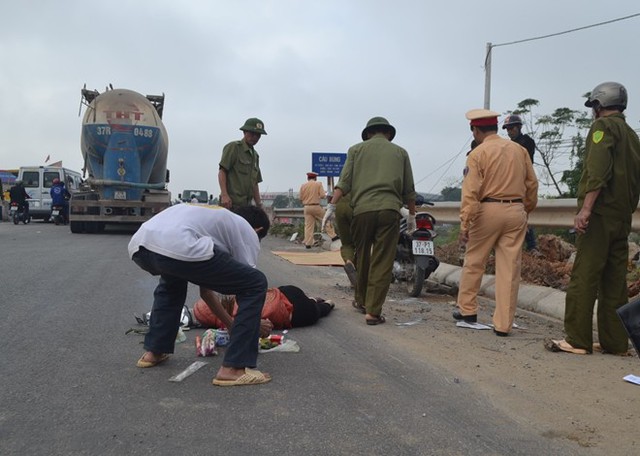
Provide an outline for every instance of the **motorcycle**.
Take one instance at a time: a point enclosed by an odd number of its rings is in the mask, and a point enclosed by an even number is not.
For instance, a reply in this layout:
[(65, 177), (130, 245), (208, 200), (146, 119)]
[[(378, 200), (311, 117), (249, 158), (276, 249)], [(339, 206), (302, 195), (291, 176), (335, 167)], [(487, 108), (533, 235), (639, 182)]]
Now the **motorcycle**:
[(66, 220), (63, 211), (64, 211), (64, 207), (59, 205), (53, 205), (52, 208), (51, 214), (50, 221), (54, 221), (55, 225), (66, 224)]
[(11, 202), (10, 207), (10, 216), (13, 221), (13, 223), (17, 225), (21, 221), (25, 224), (30, 223), (31, 219), (30, 214), (25, 217), (24, 210), (15, 202)]
[[(416, 217), (416, 231), (410, 234), (407, 231), (407, 224), (406, 217), (401, 218), (400, 231), (392, 273), (394, 281), (405, 282), (409, 296), (416, 297), (420, 295), (425, 281), (439, 266), (439, 261), (435, 256), (435, 249), (433, 239), (438, 235), (435, 231), (436, 220), (432, 215), (426, 212), (417, 212)], [(423, 204), (432, 205), (434, 203), (426, 202)]]

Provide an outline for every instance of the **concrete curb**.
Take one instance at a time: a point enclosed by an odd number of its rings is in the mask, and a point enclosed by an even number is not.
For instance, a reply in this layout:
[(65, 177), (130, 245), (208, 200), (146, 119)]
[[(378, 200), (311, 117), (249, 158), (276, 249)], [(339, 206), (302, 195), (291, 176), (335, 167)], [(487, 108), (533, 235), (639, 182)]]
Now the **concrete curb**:
[[(556, 319), (563, 320), (565, 311), (565, 292), (548, 287), (520, 283), (518, 297), (518, 308), (526, 310), (551, 317)], [(462, 267), (441, 263), (436, 271), (430, 275), (430, 279), (447, 286), (458, 288)], [(483, 277), (479, 293), (480, 295), (491, 299), (495, 299), (495, 276), (486, 274)]]

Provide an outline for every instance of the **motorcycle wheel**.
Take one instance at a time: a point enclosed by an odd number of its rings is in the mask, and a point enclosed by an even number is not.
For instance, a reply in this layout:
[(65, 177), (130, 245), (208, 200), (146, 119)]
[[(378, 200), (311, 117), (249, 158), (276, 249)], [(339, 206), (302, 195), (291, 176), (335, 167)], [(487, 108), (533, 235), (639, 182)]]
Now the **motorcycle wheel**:
[(61, 221), (61, 220), (60, 216), (55, 216), (54, 219), (54, 223), (56, 226), (60, 225)]
[(426, 278), (426, 271), (414, 264), (408, 267), (408, 272), (409, 274), (406, 282), (408, 294), (413, 297), (419, 296), (423, 288), (424, 282)]
[(19, 221), (19, 216), (16, 214), (14, 214), (13, 217), (13, 223), (16, 225), (18, 225), (20, 220)]

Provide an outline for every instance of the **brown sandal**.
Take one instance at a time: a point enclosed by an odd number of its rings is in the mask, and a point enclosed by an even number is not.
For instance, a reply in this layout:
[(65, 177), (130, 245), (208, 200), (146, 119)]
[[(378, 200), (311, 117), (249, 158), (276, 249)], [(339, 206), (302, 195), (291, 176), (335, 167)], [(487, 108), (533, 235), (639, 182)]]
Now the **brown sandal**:
[(386, 322), (386, 318), (383, 316), (381, 315), (370, 319), (366, 319), (366, 324), (369, 325), (376, 325), (383, 324)]

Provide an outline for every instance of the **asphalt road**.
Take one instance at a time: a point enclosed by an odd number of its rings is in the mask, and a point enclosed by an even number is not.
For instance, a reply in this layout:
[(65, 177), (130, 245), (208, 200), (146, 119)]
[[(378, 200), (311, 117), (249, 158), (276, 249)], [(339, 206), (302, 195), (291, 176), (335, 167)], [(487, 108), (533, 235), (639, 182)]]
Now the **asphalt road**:
[[(205, 358), (210, 363), (180, 383), (167, 381), (196, 361), (193, 342), (198, 331), (187, 332), (187, 342), (176, 345), (176, 352), (168, 362), (154, 369), (136, 369), (135, 362), (142, 353), (142, 336), (124, 333), (136, 325), (133, 315), (149, 311), (156, 280), (128, 260), (126, 248), (131, 232), (108, 232), (99, 235), (71, 234), (67, 228), (38, 222), (25, 226), (0, 222), (2, 252), (0, 333), (4, 340), (0, 368), (0, 453), (4, 455), (289, 455), (504, 455), (579, 454), (574, 446), (541, 436), (496, 410), (483, 395), (461, 388), (450, 374), (438, 370), (418, 352), (405, 352), (394, 341), (399, 327), (389, 324), (371, 328), (363, 324), (361, 316), (343, 306), (314, 327), (292, 330), (288, 335), (302, 347), (300, 353), (269, 353), (260, 356), (259, 367), (274, 377), (270, 384), (240, 388), (221, 388), (210, 385), (222, 357)], [(293, 283), (313, 294), (335, 293), (337, 281), (347, 281), (339, 268), (294, 266), (269, 253), (285, 241), (266, 238), (259, 263), (273, 286)], [(190, 288), (188, 306), (197, 298), (196, 286)]]

